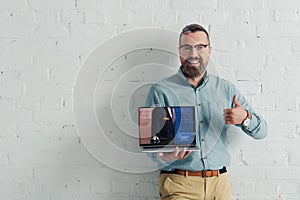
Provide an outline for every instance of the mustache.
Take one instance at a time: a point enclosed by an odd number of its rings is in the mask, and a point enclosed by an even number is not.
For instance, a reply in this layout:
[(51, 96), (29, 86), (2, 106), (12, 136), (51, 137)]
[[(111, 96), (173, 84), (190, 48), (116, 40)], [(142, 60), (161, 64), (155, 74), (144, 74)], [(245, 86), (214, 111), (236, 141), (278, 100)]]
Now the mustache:
[(204, 60), (202, 58), (198, 57), (190, 57), (186, 59), (185, 58), (185, 62), (188, 62), (199, 61), (200, 63)]

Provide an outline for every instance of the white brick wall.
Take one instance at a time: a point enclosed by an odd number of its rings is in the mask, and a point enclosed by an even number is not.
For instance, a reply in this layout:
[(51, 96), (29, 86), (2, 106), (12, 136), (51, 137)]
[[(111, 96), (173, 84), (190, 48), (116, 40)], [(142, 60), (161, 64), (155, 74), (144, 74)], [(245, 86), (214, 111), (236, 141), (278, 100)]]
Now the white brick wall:
[[(230, 134), (230, 148), (232, 159), (230, 170), (233, 188), (233, 199), (238, 200), (283, 200), (300, 199), (300, 95), (300, 29), (299, 0), (264, 0), (244, 1), (222, 0), (203, 1), (195, 0), (156, 0), (152, 1), (140, 0), (14, 0), (0, 1), (0, 183), (0, 200), (41, 199), (64, 200), (107, 199), (150, 200), (158, 199), (158, 173), (133, 174), (119, 171), (106, 166), (89, 154), (78, 135), (72, 109), (72, 99), (76, 77), (83, 62), (98, 45), (109, 38), (125, 31), (145, 27), (160, 27), (179, 31), (186, 24), (195, 22), (205, 25), (210, 30), (213, 49), (213, 65), (218, 67), (220, 75), (236, 83), (241, 91), (268, 122), (270, 131), (267, 140), (255, 141), (241, 134), (235, 128)], [(157, 78), (157, 73), (143, 74), (139, 73), (143, 78), (136, 78), (125, 85), (133, 85)], [(115, 74), (111, 71), (101, 93), (104, 99), (110, 95), (112, 80)], [(116, 159), (114, 163), (125, 169), (133, 164)], [(120, 141), (122, 147), (131, 148), (133, 143), (129, 140)], [(120, 96), (120, 104), (130, 100), (124, 96)], [(90, 102), (86, 99), (81, 102), (84, 109)], [(108, 51), (119, 49), (119, 45), (113, 45)], [(114, 128), (109, 127), (110, 134), (118, 133)], [(122, 74), (117, 67), (111, 66), (117, 73)], [(92, 119), (84, 119), (85, 124)], [(127, 40), (122, 46), (130, 44)], [(120, 138), (114, 134), (113, 139)]]

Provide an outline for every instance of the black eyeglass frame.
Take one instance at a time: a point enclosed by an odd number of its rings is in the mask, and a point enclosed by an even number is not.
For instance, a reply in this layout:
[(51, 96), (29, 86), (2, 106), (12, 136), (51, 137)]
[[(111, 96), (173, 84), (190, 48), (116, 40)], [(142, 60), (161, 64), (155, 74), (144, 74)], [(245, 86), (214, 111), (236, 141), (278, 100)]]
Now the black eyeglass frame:
[(198, 44), (193, 46), (191, 45), (186, 45), (188, 44), (184, 45), (179, 45), (179, 48), (182, 49), (184, 47), (190, 47), (191, 49), (194, 48), (197, 52), (197, 47), (201, 47), (200, 50), (207, 48), (208, 45), (209, 47), (210, 43), (207, 44)]

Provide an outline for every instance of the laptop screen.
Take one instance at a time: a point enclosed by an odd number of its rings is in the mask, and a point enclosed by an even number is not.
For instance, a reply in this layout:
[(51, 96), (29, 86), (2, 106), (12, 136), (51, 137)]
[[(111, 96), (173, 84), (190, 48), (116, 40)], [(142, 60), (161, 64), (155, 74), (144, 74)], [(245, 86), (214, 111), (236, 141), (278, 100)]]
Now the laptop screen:
[(140, 146), (147, 147), (163, 147), (167, 145), (171, 147), (178, 146), (192, 146), (196, 144), (195, 121), (195, 107), (191, 106), (173, 106), (171, 107), (143, 107), (139, 108), (139, 138)]

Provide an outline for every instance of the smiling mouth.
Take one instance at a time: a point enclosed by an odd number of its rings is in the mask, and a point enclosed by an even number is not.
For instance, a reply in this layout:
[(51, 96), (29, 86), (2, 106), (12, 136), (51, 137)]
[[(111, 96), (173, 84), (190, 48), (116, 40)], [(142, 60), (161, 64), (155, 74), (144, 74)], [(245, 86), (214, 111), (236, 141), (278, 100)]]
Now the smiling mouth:
[(200, 64), (200, 61), (199, 60), (195, 60), (193, 61), (189, 61), (187, 62), (194, 65), (199, 64)]

